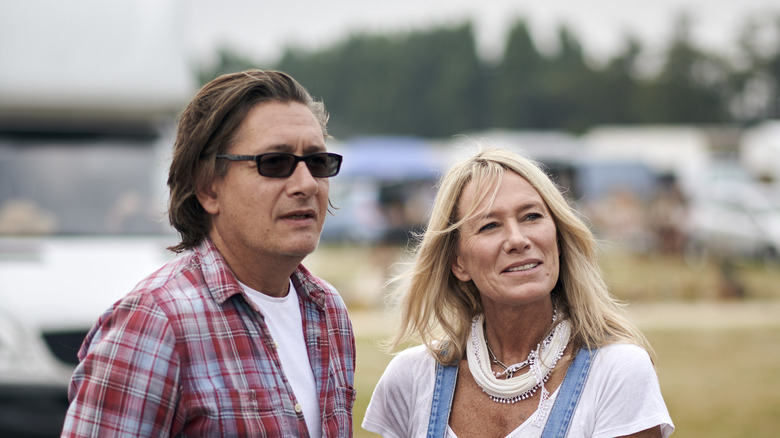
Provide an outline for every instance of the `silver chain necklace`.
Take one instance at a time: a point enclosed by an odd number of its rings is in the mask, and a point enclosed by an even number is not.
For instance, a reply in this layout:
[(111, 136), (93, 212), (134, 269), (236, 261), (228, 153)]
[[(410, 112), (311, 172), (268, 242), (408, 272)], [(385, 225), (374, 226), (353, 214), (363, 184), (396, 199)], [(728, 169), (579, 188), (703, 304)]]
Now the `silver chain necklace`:
[(533, 356), (532, 351), (529, 355), (527, 359), (521, 362), (508, 366), (499, 360), (493, 352), (490, 347), (486, 339), (486, 345), (489, 353), (491, 357), (492, 362), (504, 368), (504, 371), (500, 372), (493, 372), (495, 377), (499, 378), (505, 375), (508, 380), (513, 377), (514, 373), (530, 365)]
[[(540, 351), (540, 349), (548, 346), (552, 339), (553, 334), (552, 330), (545, 339), (537, 345), (536, 350), (532, 350), (529, 354), (526, 360), (508, 366), (499, 360), (490, 347), (487, 341), (486, 333), (484, 333), (485, 342), (488, 352), (493, 363), (502, 367), (505, 371), (497, 372), (493, 372), (496, 378), (500, 378), (505, 375), (507, 379), (510, 379), (515, 375), (513, 374), (528, 366), (532, 365), (536, 356), (534, 353)], [(552, 320), (552, 325), (554, 325), (558, 318), (557, 309), (554, 309)]]

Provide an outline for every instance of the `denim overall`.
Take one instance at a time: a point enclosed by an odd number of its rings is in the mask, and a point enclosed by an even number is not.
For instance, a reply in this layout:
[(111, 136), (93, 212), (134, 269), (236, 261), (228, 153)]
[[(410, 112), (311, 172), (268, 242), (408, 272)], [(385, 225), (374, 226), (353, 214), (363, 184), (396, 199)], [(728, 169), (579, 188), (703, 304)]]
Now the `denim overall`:
[[(581, 349), (568, 369), (565, 377), (558, 390), (557, 396), (541, 436), (543, 438), (563, 438), (567, 434), (571, 418), (577, 405), (590, 369), (591, 362), (598, 350)], [(446, 438), (447, 425), (457, 376), (458, 365), (444, 366), (437, 362), (434, 390), (427, 436), (429, 438)]]

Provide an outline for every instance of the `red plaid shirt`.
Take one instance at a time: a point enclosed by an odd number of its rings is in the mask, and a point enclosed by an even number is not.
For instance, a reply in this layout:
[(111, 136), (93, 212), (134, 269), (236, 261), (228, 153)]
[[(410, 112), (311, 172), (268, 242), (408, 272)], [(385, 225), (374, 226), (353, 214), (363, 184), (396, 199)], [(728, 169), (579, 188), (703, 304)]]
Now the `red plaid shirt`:
[[(69, 390), (70, 404), (62, 436), (80, 437), (105, 435), (143, 437), (176, 436), (307, 437), (308, 433), (300, 407), (282, 370), (281, 363), (262, 315), (247, 297), (213, 243), (208, 239), (195, 249), (184, 253), (141, 282), (133, 291), (101, 316), (86, 338), (79, 354), (80, 362), (74, 373)], [(344, 303), (333, 288), (300, 266), (291, 277), (300, 297), (305, 338), (320, 400), (322, 431), (323, 437), (347, 437), (352, 435), (352, 408), (355, 397), (354, 383), (355, 352), (353, 332)]]

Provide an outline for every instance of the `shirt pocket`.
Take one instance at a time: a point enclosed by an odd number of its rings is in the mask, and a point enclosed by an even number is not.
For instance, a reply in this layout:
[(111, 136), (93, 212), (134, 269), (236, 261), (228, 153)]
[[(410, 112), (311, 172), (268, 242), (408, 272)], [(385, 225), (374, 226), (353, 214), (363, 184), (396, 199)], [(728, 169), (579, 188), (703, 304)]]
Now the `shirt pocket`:
[(330, 436), (346, 436), (351, 432), (353, 407), (356, 397), (356, 390), (350, 386), (343, 386), (336, 388), (333, 394), (333, 404), (328, 406), (328, 408), (324, 414), (324, 421)]
[(357, 391), (353, 387), (349, 386), (339, 387), (336, 392), (336, 398), (338, 406), (344, 406), (347, 411), (350, 412), (352, 411), (356, 396)]
[(261, 389), (246, 389), (222, 388), (216, 390), (216, 415), (219, 425), (220, 437), (229, 437), (260, 436), (273, 435), (282, 430), (282, 425), (278, 423), (278, 416), (274, 412), (281, 409), (282, 403), (276, 391)]

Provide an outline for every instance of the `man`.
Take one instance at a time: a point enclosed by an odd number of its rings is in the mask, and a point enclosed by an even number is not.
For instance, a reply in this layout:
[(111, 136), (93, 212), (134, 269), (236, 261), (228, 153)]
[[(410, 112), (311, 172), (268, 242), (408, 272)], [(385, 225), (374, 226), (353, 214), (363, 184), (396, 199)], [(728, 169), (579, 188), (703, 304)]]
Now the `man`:
[(331, 286), (311, 274), (299, 263), (317, 247), (328, 206), (329, 179), (340, 171), (341, 156), (326, 152), (326, 111), (294, 79), (281, 72), (253, 70), (221, 76), (203, 87), (181, 115), (168, 181), (170, 192), (169, 218), (182, 240), (171, 249), (181, 254), (147, 278), (99, 318), (85, 340), (69, 390), (70, 404), (62, 436), (282, 436), (343, 437), (352, 435), (353, 378), (355, 362), (353, 333), (343, 301)]

